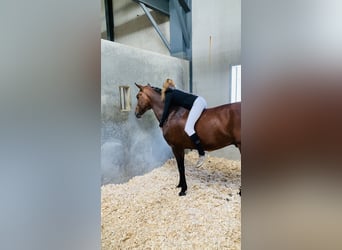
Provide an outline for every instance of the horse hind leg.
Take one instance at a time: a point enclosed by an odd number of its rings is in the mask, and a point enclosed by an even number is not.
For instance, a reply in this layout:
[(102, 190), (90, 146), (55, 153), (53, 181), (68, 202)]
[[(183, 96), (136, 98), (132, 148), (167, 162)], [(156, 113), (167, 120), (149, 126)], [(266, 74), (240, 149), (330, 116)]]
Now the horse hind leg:
[(181, 188), (181, 191), (179, 192), (179, 196), (183, 196), (186, 195), (187, 187), (185, 175), (184, 156), (184, 149), (180, 149), (173, 147), (172, 150), (176, 159), (179, 172), (179, 184), (176, 186)]

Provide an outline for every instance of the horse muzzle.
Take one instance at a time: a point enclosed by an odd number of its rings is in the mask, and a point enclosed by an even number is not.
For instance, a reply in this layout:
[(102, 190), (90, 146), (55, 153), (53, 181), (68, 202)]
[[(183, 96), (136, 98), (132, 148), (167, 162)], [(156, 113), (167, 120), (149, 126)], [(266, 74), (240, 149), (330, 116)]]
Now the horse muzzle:
[(136, 118), (141, 118), (142, 116), (140, 113), (136, 112), (135, 113)]

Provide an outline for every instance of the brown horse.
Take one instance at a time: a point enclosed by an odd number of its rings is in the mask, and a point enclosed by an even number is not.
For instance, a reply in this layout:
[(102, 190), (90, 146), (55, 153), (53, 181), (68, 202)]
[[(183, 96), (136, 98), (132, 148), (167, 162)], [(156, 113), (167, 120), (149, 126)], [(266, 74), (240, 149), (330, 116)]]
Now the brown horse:
[[(236, 103), (227, 104), (211, 108), (205, 109), (196, 123), (195, 130), (199, 137), (203, 146), (204, 150), (209, 151), (219, 149), (232, 144), (238, 147), (241, 154), (241, 137), (240, 133), (241, 127), (241, 102)], [(181, 188), (180, 196), (186, 195), (187, 186), (185, 177), (184, 154), (184, 149), (195, 149), (195, 146), (188, 135), (184, 131), (185, 124), (189, 113), (187, 109), (180, 107), (171, 107), (168, 118), (162, 128), (164, 138), (171, 147), (177, 162), (180, 179), (177, 187)], [(158, 121), (162, 118), (164, 104), (161, 100), (161, 89), (153, 87), (149, 85), (144, 86), (137, 84), (136, 85), (140, 90), (137, 95), (137, 105), (135, 111), (136, 118), (140, 118), (147, 110), (152, 109)]]

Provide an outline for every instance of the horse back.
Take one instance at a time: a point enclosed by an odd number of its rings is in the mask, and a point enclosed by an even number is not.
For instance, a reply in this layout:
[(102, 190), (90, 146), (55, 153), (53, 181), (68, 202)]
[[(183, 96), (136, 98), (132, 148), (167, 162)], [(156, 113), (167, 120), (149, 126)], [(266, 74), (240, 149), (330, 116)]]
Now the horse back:
[[(206, 109), (205, 109), (196, 123), (195, 129), (202, 142), (204, 148), (208, 151), (214, 150), (233, 144), (241, 144), (241, 138), (240, 134), (241, 126), (241, 104), (239, 101), (238, 103), (226, 104)], [(184, 131), (185, 124), (189, 113), (189, 111), (180, 107), (173, 107), (169, 115), (168, 120), (163, 128), (164, 136), (167, 141), (170, 145), (181, 145), (185, 148), (193, 148), (193, 145), (190, 139)]]
[(211, 151), (232, 144), (236, 145), (241, 144), (241, 102), (236, 103), (227, 104), (207, 109), (203, 112), (201, 116), (195, 125), (195, 129), (199, 136), (208, 149), (209, 147)]

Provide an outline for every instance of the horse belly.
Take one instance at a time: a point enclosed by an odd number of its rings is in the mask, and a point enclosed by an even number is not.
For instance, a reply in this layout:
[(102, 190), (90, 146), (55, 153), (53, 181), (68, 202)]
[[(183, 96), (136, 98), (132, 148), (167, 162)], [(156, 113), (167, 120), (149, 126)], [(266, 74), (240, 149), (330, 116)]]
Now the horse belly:
[(203, 137), (205, 139), (201, 139), (204, 149), (207, 151), (211, 151), (223, 148), (232, 144), (235, 144), (235, 141), (233, 137), (225, 135), (213, 134), (212, 136), (208, 137), (204, 137), (200, 135), (198, 136), (201, 138)]
[(201, 119), (197, 125), (196, 130), (202, 142), (203, 146), (205, 150), (210, 151), (222, 148), (232, 144), (236, 144), (236, 139), (233, 132), (228, 125), (228, 120), (223, 118), (219, 116), (214, 116), (209, 119)]

